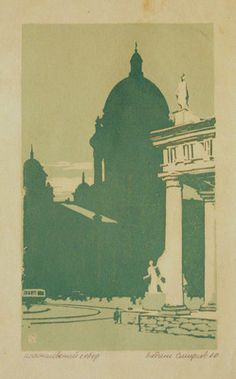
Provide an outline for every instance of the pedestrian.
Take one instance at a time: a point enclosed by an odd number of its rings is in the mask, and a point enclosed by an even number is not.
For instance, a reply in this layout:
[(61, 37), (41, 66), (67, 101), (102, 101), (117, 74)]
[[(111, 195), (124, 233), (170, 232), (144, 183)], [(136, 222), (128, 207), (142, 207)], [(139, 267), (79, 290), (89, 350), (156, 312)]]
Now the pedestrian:
[(113, 317), (114, 323), (117, 324), (118, 322), (121, 323), (121, 313), (118, 307), (117, 307), (114, 312)]
[(138, 317), (138, 329), (140, 333), (141, 331), (141, 315), (139, 312)]
[(130, 300), (134, 306), (136, 303), (136, 296), (131, 296)]

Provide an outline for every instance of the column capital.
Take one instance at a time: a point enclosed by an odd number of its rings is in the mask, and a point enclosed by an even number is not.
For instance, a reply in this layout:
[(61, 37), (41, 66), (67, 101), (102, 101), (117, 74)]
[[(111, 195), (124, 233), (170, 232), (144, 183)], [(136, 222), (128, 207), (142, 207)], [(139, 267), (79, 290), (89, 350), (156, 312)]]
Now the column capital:
[(165, 183), (166, 181), (166, 186), (167, 188), (174, 187), (182, 188), (182, 184), (181, 184), (178, 176), (177, 175), (173, 176), (175, 175), (171, 176), (167, 176), (163, 178), (162, 178)]
[(199, 195), (200, 195), (204, 202), (213, 202), (214, 204), (215, 200), (215, 193), (212, 191), (199, 191)]

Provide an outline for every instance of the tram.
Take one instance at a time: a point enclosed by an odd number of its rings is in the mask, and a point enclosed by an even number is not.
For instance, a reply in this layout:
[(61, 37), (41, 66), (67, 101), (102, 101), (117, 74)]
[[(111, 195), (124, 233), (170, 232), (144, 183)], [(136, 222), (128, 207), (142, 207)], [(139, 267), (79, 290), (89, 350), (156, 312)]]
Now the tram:
[(43, 303), (46, 298), (46, 291), (43, 289), (24, 289), (22, 295), (22, 300), (24, 304), (27, 303)]

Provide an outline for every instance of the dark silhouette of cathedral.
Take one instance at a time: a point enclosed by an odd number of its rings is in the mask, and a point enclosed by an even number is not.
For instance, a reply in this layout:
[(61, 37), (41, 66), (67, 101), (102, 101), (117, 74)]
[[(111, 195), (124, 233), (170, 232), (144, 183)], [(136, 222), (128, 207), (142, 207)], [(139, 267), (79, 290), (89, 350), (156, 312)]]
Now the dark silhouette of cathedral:
[[(95, 212), (97, 217), (91, 220), (53, 201), (53, 189), (47, 182), (47, 175), (38, 161), (34, 159), (33, 149), (24, 166), (24, 185), (25, 189), (24, 210), (24, 244), (26, 252), (24, 256), (25, 274), (24, 287), (45, 288), (50, 296), (57, 296), (61, 294), (68, 296), (75, 290), (81, 291), (88, 296), (106, 297), (117, 296), (143, 296), (148, 285), (142, 280), (150, 259), (156, 260), (164, 251), (165, 223), (165, 191), (163, 182), (157, 177), (163, 157), (152, 145), (148, 136), (152, 130), (167, 128), (172, 125), (169, 116), (169, 108), (163, 95), (156, 85), (144, 77), (142, 70), (142, 59), (136, 47), (130, 61), (131, 69), (128, 77), (120, 81), (111, 91), (105, 103), (102, 117), (96, 119), (95, 132), (89, 142), (93, 149), (94, 165), (94, 184), (90, 186), (86, 183), (84, 172), (82, 176), (82, 182), (73, 193), (74, 203)], [(201, 295), (203, 288), (203, 252), (204, 248), (203, 229), (203, 210), (201, 202), (190, 200), (183, 202), (183, 238), (184, 274), (188, 282), (191, 296)], [(100, 215), (107, 216), (117, 221), (116, 225), (103, 223)], [(190, 213), (194, 215), (194, 229), (191, 225)]]
[(102, 117), (96, 119), (95, 133), (89, 141), (93, 149), (94, 165), (94, 185), (91, 189), (96, 199), (95, 206), (97, 212), (104, 212), (121, 221), (139, 219), (142, 224), (146, 223), (155, 209), (155, 217), (158, 205), (162, 204), (163, 186), (157, 175), (161, 161), (161, 156), (153, 147), (149, 139), (150, 131), (160, 128), (165, 128), (171, 125), (169, 118), (169, 108), (163, 95), (156, 85), (144, 77), (142, 70), (142, 59), (135, 45), (135, 51), (130, 60), (131, 69), (128, 77), (120, 81), (111, 91), (105, 103)]

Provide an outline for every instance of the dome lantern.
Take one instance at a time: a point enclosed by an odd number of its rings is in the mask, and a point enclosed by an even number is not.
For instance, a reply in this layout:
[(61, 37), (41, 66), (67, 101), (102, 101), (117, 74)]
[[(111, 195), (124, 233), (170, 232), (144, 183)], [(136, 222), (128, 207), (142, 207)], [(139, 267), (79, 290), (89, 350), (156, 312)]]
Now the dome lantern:
[(142, 67), (142, 63), (143, 61), (139, 53), (138, 52), (137, 46), (137, 42), (135, 42), (135, 50), (133, 55), (132, 56), (130, 61), (131, 69), (129, 76), (131, 77), (138, 78), (142, 78), (143, 76)]
[(31, 143), (30, 159), (32, 159), (30, 160), (34, 159), (34, 155), (33, 146)]
[(83, 171), (82, 176), (82, 182), (84, 185), (85, 181), (85, 173)]

